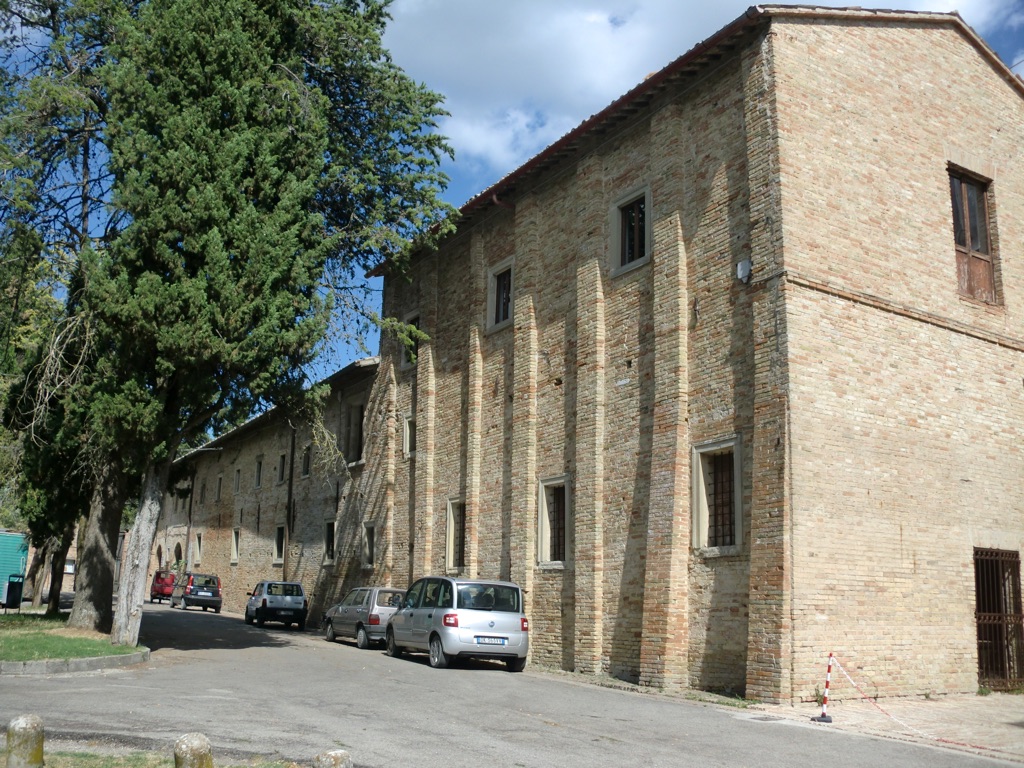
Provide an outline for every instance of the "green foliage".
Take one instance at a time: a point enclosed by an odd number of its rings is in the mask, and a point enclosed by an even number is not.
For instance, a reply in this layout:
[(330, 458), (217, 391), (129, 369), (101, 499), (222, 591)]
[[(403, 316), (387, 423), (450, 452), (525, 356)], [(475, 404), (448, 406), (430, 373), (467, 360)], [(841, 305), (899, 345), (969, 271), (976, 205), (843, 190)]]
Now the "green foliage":
[[(82, 508), (91, 485), (115, 459), (132, 477), (271, 404), (298, 401), (304, 388), (304, 368), (320, 350), (328, 328), (355, 337), (377, 320), (366, 287), (366, 270), (382, 262), (399, 271), (412, 246), (429, 245), (451, 227), (456, 212), (439, 198), (447, 182), (438, 165), (451, 150), (435, 129), (442, 110), (440, 97), (396, 68), (381, 41), (388, 18), (388, 0), (0, 0), (0, 254), (0, 286), (8, 296), (46, 298), (33, 313), (19, 297), (19, 311), (2, 319), (7, 339), (18, 336), (21, 352), (0, 358), (18, 378), (17, 397), (8, 398), (6, 423), (21, 436), (32, 433), (33, 458), (24, 443), (21, 499), (33, 522), (52, 517), (50, 528)], [(69, 476), (76, 492), (67, 500), (55, 492)]]

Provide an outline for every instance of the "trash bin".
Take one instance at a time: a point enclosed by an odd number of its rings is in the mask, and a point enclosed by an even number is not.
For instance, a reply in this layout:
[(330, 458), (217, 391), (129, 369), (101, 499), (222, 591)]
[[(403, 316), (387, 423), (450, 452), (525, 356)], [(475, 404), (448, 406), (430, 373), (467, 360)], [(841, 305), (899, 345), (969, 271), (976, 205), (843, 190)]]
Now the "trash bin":
[(23, 593), (24, 576), (11, 573), (8, 578), (7, 590), (5, 600), (5, 609), (16, 608), (20, 611)]

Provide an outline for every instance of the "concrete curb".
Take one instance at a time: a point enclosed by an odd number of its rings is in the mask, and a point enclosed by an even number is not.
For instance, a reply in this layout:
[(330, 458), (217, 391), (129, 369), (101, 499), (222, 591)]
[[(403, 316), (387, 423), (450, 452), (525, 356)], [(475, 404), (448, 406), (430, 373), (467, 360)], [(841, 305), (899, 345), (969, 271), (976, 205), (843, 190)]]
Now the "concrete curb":
[(36, 675), (91, 671), (129, 666), (150, 660), (150, 649), (144, 649), (128, 654), (85, 658), (63, 659), (55, 659), (18, 662), (8, 661), (0, 662), (0, 675)]

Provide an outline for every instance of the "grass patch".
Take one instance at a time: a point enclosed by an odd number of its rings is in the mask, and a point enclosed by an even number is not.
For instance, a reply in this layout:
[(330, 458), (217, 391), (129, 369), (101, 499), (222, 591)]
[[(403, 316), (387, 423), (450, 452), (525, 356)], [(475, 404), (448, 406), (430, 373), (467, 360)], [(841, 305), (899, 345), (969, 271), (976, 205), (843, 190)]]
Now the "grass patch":
[(22, 662), (55, 659), (67, 659), (122, 655), (137, 652), (137, 647), (111, 645), (109, 636), (101, 633), (67, 628), (67, 615), (52, 616), (20, 613), (0, 615), (0, 661)]

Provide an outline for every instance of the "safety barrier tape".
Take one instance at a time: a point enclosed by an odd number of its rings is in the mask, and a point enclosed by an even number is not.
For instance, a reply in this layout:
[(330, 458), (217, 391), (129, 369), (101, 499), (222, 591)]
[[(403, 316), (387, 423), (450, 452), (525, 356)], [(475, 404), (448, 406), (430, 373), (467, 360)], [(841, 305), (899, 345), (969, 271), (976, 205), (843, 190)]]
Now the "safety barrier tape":
[(849, 683), (859, 692), (861, 696), (881, 713), (907, 730), (926, 739), (942, 743), (988, 752), (994, 752), (1006, 754), (1016, 754), (1011, 752), (991, 747), (934, 736), (899, 719), (884, 709), (856, 683), (842, 665), (838, 657), (830, 652), (828, 672), (826, 679), (826, 697), (823, 702), (822, 718), (812, 718), (812, 720), (823, 722), (832, 722), (831, 716), (825, 719), (825, 710), (824, 706), (827, 702), (827, 695), (831, 673), (831, 668), (833, 664), (841, 671)]

